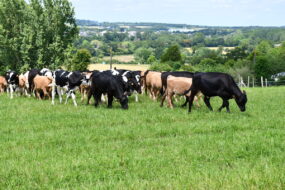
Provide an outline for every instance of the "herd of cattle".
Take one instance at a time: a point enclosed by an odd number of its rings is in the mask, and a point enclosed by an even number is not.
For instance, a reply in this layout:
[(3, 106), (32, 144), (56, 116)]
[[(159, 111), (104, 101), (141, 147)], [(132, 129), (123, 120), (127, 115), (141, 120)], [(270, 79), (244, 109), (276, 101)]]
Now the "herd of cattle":
[(194, 100), (196, 100), (198, 105), (198, 101), (202, 96), (205, 103), (210, 110), (213, 110), (210, 104), (210, 97), (217, 96), (221, 97), (223, 101), (222, 106), (217, 110), (221, 111), (224, 107), (230, 113), (228, 100), (234, 98), (241, 111), (245, 111), (245, 106), (247, 101), (247, 97), (245, 91), (241, 91), (231, 76), (227, 74), (210, 72), (206, 73), (199, 72), (195, 73), (183, 71), (177, 72), (138, 71), (122, 70), (90, 71), (81, 72), (77, 71), (72, 72), (61, 70), (52, 71), (45, 68), (43, 69), (32, 69), (23, 74), (19, 74), (14, 71), (7, 71), (4, 77), (0, 75), (0, 93), (7, 92), (11, 99), (12, 99), (15, 92), (27, 96), (34, 94), (36, 98), (41, 99), (47, 97), (52, 99), (52, 104), (54, 105), (55, 96), (58, 95), (60, 103), (62, 103), (62, 95), (66, 93), (66, 103), (71, 96), (75, 106), (77, 106), (75, 91), (79, 88), (82, 102), (87, 96), (87, 105), (93, 95), (96, 108), (101, 101), (105, 101), (105, 95), (107, 95), (108, 107), (111, 108), (114, 97), (119, 101), (123, 109), (128, 109), (128, 96), (135, 95), (135, 100), (138, 101), (138, 94), (143, 93), (148, 94), (154, 101), (161, 95), (161, 107), (167, 98), (169, 108), (173, 108), (173, 96), (178, 95), (185, 96), (187, 101), (181, 106), (186, 106), (189, 102), (189, 112), (191, 112), (191, 108)]

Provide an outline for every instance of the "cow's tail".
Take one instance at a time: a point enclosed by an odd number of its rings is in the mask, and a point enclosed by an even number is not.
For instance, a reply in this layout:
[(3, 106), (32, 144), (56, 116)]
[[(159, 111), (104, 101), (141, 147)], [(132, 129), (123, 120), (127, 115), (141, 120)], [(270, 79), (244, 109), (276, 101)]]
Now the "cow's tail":
[(193, 89), (191, 85), (191, 87), (182, 94), (185, 95), (186, 95)]
[(146, 80), (147, 74), (148, 74), (150, 70), (147, 70), (144, 74), (143, 78), (144, 76), (144, 81), (143, 79), (144, 83), (145, 93), (147, 96), (147, 89)]

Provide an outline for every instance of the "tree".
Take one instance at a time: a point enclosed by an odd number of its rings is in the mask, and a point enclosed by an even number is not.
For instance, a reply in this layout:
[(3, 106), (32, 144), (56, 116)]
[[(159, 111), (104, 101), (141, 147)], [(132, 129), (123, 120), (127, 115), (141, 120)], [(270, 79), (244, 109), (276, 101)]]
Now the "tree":
[(161, 57), (161, 62), (165, 62), (170, 61), (177, 62), (182, 60), (181, 53), (178, 45), (172, 45), (174, 46), (169, 47), (166, 51)]
[(2, 62), (11, 69), (18, 70), (24, 66), (26, 69), (27, 65), (30, 67), (50, 67), (53, 69), (63, 64), (65, 57), (66, 49), (73, 44), (75, 38), (77, 37), (78, 31), (75, 21), (73, 8), (68, 0), (31, 0), (29, 4), (24, 0), (0, 0), (0, 51), (0, 62)]
[(90, 64), (91, 55), (88, 49), (82, 49), (78, 50), (74, 58), (72, 66), (72, 69), (78, 71), (83, 71), (87, 69), (89, 64)]
[(135, 57), (135, 59), (138, 63), (145, 64), (147, 63), (149, 57), (154, 53), (152, 48), (139, 48), (135, 51), (134, 55)]

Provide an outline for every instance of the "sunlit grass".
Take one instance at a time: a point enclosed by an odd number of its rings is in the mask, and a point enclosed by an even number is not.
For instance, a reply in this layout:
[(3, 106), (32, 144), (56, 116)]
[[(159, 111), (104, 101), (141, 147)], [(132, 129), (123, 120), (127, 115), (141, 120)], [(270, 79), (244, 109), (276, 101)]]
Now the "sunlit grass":
[(216, 98), (211, 102), (215, 112), (210, 112), (203, 103), (201, 108), (194, 108), (191, 114), (187, 114), (187, 108), (179, 108), (183, 101), (179, 102), (173, 110), (159, 107), (159, 102), (153, 102), (146, 96), (140, 96), (140, 102), (135, 103), (133, 97), (130, 98), (129, 110), (121, 110), (118, 102), (114, 102), (114, 108), (109, 110), (105, 104), (96, 109), (93, 105), (87, 106), (83, 103), (75, 108), (70, 100), (69, 105), (59, 105), (57, 100), (56, 106), (52, 106), (50, 101), (38, 101), (33, 98), (15, 97), (12, 101), (5, 95), (0, 95), (0, 189), (285, 189), (285, 87), (259, 89), (247, 89), (248, 97), (247, 112), (241, 113), (233, 100), (230, 101), (231, 114), (227, 114), (224, 109), (220, 114), (216, 111), (221, 104), (221, 100)]

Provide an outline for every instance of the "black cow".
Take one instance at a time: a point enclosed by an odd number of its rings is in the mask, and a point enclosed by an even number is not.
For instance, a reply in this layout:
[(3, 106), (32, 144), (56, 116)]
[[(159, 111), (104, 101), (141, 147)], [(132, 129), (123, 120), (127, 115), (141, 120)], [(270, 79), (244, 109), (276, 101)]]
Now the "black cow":
[(31, 69), (28, 74), (28, 78), (29, 90), (30, 93), (33, 91), (34, 87), (33, 79), (37, 76), (35, 75), (40, 75), (40, 70), (38, 69)]
[(102, 72), (93, 72), (92, 76), (91, 89), (89, 95), (88, 93), (88, 98), (87, 102), (88, 104), (92, 94), (95, 100), (95, 107), (97, 107), (100, 101), (103, 94), (107, 94), (108, 98), (108, 107), (110, 108), (112, 107), (113, 97), (117, 98), (120, 102), (122, 108), (124, 109), (128, 109), (128, 96), (127, 98), (128, 92), (127, 93), (125, 89), (126, 89), (126, 85), (124, 81), (123, 80), (122, 76), (118, 75), (112, 75), (109, 71), (106, 71)]
[(9, 70), (9, 71), (6, 72), (5, 77), (6, 80), (8, 85), (7, 92), (10, 92), (10, 97), (12, 100), (13, 96), (14, 90), (15, 92), (19, 84), (19, 77), (17, 72)]
[(223, 103), (222, 106), (217, 110), (221, 111), (225, 106), (227, 110), (227, 112), (230, 112), (228, 100), (234, 98), (241, 111), (243, 112), (246, 110), (247, 96), (245, 91), (241, 92), (241, 91), (235, 82), (233, 78), (229, 75), (224, 73), (210, 72), (208, 73), (195, 73), (193, 78), (193, 82), (191, 88), (187, 91), (184, 93), (187, 94), (191, 89), (191, 94), (189, 98), (189, 112), (191, 112), (191, 109), (195, 95), (200, 91), (204, 94), (204, 101), (207, 106), (211, 111), (213, 110), (210, 104), (210, 97), (217, 96), (221, 97), (223, 99)]
[(75, 91), (81, 84), (83, 79), (82, 73), (78, 71), (72, 72), (70, 72), (62, 70), (57, 70), (53, 73), (54, 77), (53, 87), (52, 94), (52, 104), (54, 104), (55, 91), (55, 87), (57, 87), (57, 92), (59, 96), (60, 102), (61, 103), (62, 103), (62, 99), (63, 89), (65, 89), (67, 95), (65, 105), (67, 102), (69, 97), (71, 96), (73, 100), (74, 105), (77, 106), (76, 100)]
[[(175, 71), (173, 72), (163, 72), (161, 75), (162, 84), (162, 88), (160, 92), (162, 96), (163, 94), (164, 96), (165, 91), (167, 87), (167, 77), (171, 75), (172, 76), (176, 77), (180, 77), (193, 78), (194, 73), (185, 71)], [(181, 106), (184, 107), (187, 105), (188, 101), (187, 97), (186, 96), (186, 100), (185, 103)]]

